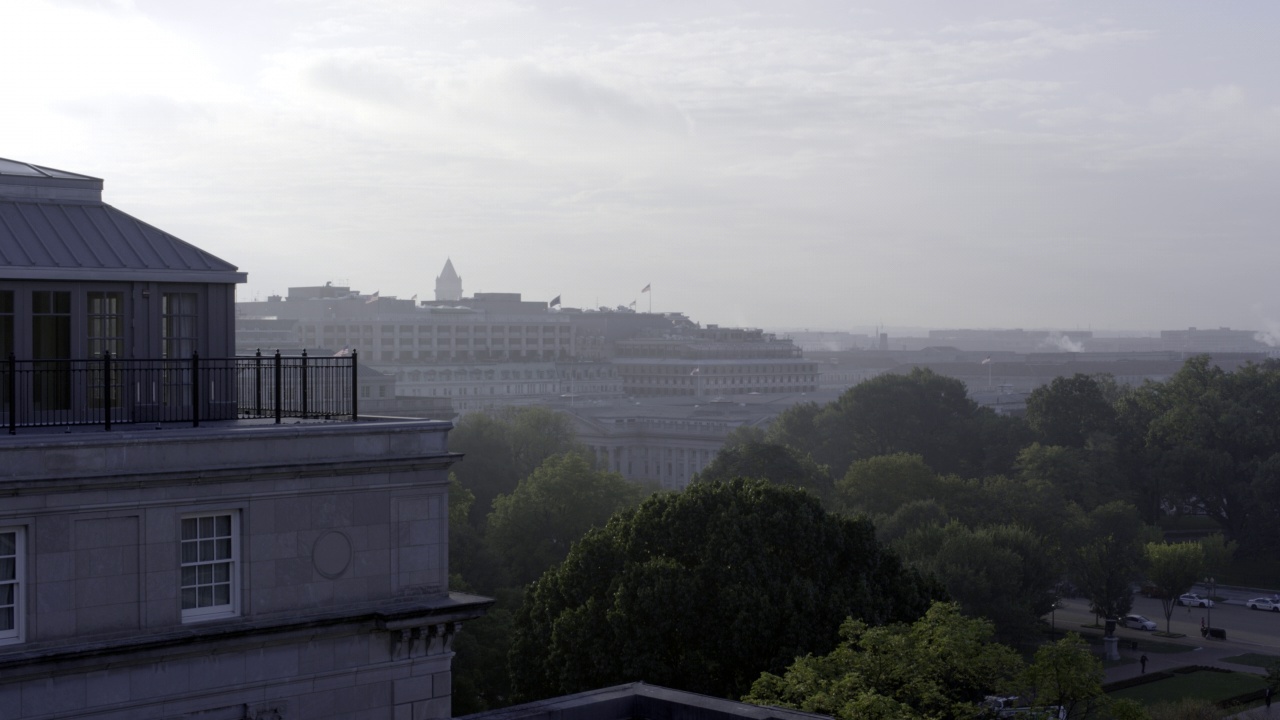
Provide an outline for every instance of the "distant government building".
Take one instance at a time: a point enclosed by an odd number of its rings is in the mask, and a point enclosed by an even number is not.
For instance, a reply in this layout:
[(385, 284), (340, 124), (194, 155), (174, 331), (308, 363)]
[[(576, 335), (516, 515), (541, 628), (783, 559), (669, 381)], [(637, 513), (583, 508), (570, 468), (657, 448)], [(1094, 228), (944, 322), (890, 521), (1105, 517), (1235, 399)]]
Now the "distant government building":
[[(435, 300), (402, 299), (331, 285), (289, 288), (287, 295), (236, 304), (237, 346), (242, 355), (282, 348), (325, 355), (354, 351), (364, 366), (394, 381), (378, 391), (395, 395), (402, 413), (432, 412), (441, 417), (513, 406), (541, 405), (559, 408), (574, 417), (580, 439), (598, 457), (601, 466), (635, 480), (655, 482), (666, 488), (680, 489), (715, 456), (729, 432), (742, 425), (762, 426), (792, 402), (807, 398), (819, 389), (819, 364), (804, 357), (793, 342), (759, 330), (698, 325), (679, 313), (639, 313), (629, 308), (558, 308), (559, 302), (526, 301), (517, 293), (478, 293), (466, 297), (451, 259), (436, 279)], [(447, 403), (424, 406), (426, 399)]]

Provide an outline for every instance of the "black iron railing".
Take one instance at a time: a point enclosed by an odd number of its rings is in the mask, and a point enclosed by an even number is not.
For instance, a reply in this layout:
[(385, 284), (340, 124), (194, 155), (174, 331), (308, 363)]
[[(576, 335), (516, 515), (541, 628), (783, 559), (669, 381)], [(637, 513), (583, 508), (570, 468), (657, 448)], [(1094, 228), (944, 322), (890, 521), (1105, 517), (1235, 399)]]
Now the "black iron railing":
[(204, 359), (197, 354), (181, 359), (118, 359), (107, 354), (90, 360), (19, 360), (12, 354), (0, 364), (0, 417), (13, 435), (19, 427), (101, 425), (109, 431), (113, 424), (144, 423), (188, 423), (198, 427), (202, 421), (259, 418), (281, 420), (287, 418), (354, 420), (358, 418), (357, 354), (335, 357), (309, 357), (305, 351), (299, 356), (261, 355)]

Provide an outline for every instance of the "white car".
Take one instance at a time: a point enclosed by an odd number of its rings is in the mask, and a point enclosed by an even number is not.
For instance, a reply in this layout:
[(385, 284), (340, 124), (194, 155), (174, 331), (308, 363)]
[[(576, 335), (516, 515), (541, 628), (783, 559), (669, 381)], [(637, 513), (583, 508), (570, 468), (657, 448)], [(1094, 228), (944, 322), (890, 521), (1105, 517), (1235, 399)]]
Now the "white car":
[(1178, 604), (1184, 606), (1192, 606), (1210, 608), (1215, 606), (1213, 600), (1193, 593), (1182, 594), (1178, 599)]
[(1247, 600), (1245, 604), (1250, 609), (1276, 612), (1280, 612), (1280, 601), (1274, 598), (1262, 597)]
[(1141, 615), (1131, 614), (1125, 616), (1121, 622), (1124, 628), (1152, 631), (1157, 630), (1157, 624), (1153, 621)]

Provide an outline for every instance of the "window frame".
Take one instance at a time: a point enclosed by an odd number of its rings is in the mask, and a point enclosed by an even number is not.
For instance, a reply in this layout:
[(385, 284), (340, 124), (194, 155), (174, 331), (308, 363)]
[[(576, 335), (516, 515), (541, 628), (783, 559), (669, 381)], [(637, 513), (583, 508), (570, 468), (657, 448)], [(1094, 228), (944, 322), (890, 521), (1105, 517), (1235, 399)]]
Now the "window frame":
[[(182, 622), (187, 623), (236, 617), (241, 614), (242, 563), (241, 546), (241, 513), (239, 509), (221, 509), (180, 514), (178, 526), (178, 600)], [(228, 576), (228, 604), (190, 607), (184, 607), (184, 590), (190, 587), (198, 590), (201, 584), (197, 579), (196, 585), (185, 585), (183, 579), (183, 568), (211, 565), (226, 561), (230, 566)], [(218, 558), (208, 561), (184, 562), (182, 549), (185, 542), (199, 542), (203, 540), (216, 540), (227, 536), (213, 535), (203, 539), (199, 534), (199, 519), (212, 518), (230, 517), (229, 539), (230, 543), (229, 557), (224, 561)], [(182, 528), (186, 520), (197, 520), (197, 537), (188, 539), (183, 537)]]
[(0, 629), (0, 646), (25, 642), (26, 614), (26, 592), (27, 588), (26, 567), (26, 541), (27, 527), (23, 525), (0, 525), (0, 533), (15, 533), (14, 562), (14, 578), (10, 580), (0, 579), (0, 583), (11, 584), (13, 588), (13, 604), (4, 606), (13, 608), (14, 626), (10, 629)]

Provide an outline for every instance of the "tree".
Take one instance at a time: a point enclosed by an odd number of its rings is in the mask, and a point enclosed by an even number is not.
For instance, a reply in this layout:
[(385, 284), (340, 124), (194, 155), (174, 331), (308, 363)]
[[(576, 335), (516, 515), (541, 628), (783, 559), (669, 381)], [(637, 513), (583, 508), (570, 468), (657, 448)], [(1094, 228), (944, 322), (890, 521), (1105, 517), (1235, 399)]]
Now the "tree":
[(1098, 433), (1113, 434), (1116, 417), (1114, 401), (1122, 394), (1111, 375), (1087, 375), (1078, 373), (1070, 377), (1058, 377), (1048, 384), (1032, 391), (1026, 401), (1026, 420), (1044, 444), (1083, 449), (1090, 436)]
[(1051, 610), (1056, 599), (1054, 587), (1060, 575), (1060, 567), (1052, 553), (1047, 552), (1043, 539), (1032, 531), (1015, 525), (1000, 525), (971, 529), (954, 522), (945, 527), (937, 552), (930, 558), (919, 558), (918, 566), (935, 576), (968, 615), (989, 618), (995, 625), (997, 636), (1007, 642), (1020, 642), (1033, 635), (1043, 616)]
[(792, 708), (846, 720), (950, 718), (971, 718), (978, 714), (978, 701), (1017, 675), (1023, 664), (1014, 650), (993, 642), (991, 622), (964, 617), (954, 603), (934, 603), (922, 618), (910, 625), (898, 624), (876, 627), (850, 619), (840, 627), (841, 644), (828, 655), (799, 657), (781, 676), (765, 672), (753, 685), (744, 702)]
[(893, 514), (904, 504), (923, 498), (936, 497), (939, 491), (939, 479), (920, 455), (899, 453), (854, 461), (836, 485), (837, 507), (845, 511), (862, 512), (875, 516)]
[(829, 471), (798, 451), (781, 444), (759, 441), (749, 441), (724, 448), (715, 456), (712, 462), (695, 477), (695, 482), (725, 481), (740, 477), (765, 479), (777, 484), (789, 485), (809, 491), (824, 502), (828, 502), (832, 492), (832, 482)]
[(593, 527), (602, 527), (615, 512), (636, 506), (648, 491), (641, 486), (624, 479), (620, 474), (593, 470), (581, 455), (568, 453), (549, 457), (509, 495), (500, 495), (493, 503), (493, 511), (489, 516), (487, 538), (496, 557), (502, 558), (510, 584), (523, 585), (536, 579), (551, 566), (563, 560), (572, 544)]
[(816, 420), (823, 406), (811, 401), (793, 405), (780, 413), (770, 424), (766, 432), (766, 441), (786, 445), (812, 458), (820, 446), (820, 435)]
[(1118, 618), (1130, 612), (1133, 600), (1132, 583), (1141, 576), (1147, 543), (1159, 539), (1159, 530), (1143, 524), (1134, 507), (1120, 500), (1100, 506), (1079, 520), (1069, 531), (1071, 541), (1066, 555), (1068, 574), (1072, 582), (1090, 602), (1093, 612), (1105, 618)]
[(903, 568), (897, 557), (877, 543), (870, 523), (825, 513), (817, 499), (797, 489), (760, 480), (741, 480), (693, 484), (684, 493), (652, 495), (635, 510), (617, 514), (603, 529), (593, 530), (573, 546), (566, 560), (531, 585), (517, 619), (509, 665), (514, 688), (522, 699), (545, 697), (636, 680), (725, 697), (740, 697), (762, 671), (781, 672), (796, 656), (832, 649), (841, 620), (850, 616), (875, 624), (916, 619), (942, 591), (934, 584)]
[(1171, 617), (1177, 598), (1190, 590), (1193, 585), (1203, 577), (1204, 569), (1204, 548), (1197, 542), (1173, 543), (1153, 543), (1146, 544), (1147, 579), (1149, 583), (1156, 588), (1157, 595), (1161, 600), (1166, 622), (1166, 633), (1170, 633)]
[(1032, 443), (1020, 452), (1016, 461), (1017, 476), (1023, 480), (1043, 480), (1054, 486), (1065, 499), (1075, 502), (1085, 509), (1091, 509), (1114, 498), (1114, 472), (1098, 468), (1086, 450), (1062, 446), (1055, 446)]
[(979, 440), (978, 408), (961, 381), (939, 375), (930, 370), (915, 368), (908, 374), (885, 374), (858, 384), (820, 411), (813, 421), (820, 446), (811, 454), (817, 462), (828, 465), (839, 476), (856, 460), (897, 453), (919, 454), (934, 471), (944, 474), (955, 473), (968, 476), (979, 474), (983, 467), (984, 452)]
[(1260, 555), (1277, 549), (1267, 541), (1278, 538), (1272, 523), (1275, 503), (1280, 499), (1280, 410), (1280, 361), (1269, 360), (1259, 365), (1249, 364), (1230, 374), (1211, 364), (1206, 356), (1189, 359), (1168, 382), (1147, 391), (1151, 418), (1144, 438), (1156, 471), (1167, 480), (1166, 494), (1173, 494), (1182, 503), (1198, 506), (1216, 521), (1228, 540), (1239, 541), (1245, 555)]
[(1020, 676), (1017, 687), (1022, 695), (1032, 700), (1034, 706), (1061, 707), (1069, 719), (1090, 717), (1100, 713), (1108, 704), (1102, 689), (1104, 673), (1101, 661), (1093, 654), (1077, 633), (1069, 633), (1065, 638), (1040, 647), (1036, 652), (1033, 661)]
[(468, 521), (476, 528), (482, 528), (495, 498), (502, 494), (509, 494), (545, 460), (553, 455), (574, 451), (581, 452), (569, 417), (550, 409), (538, 407), (505, 408), (492, 413), (480, 412), (464, 415), (450, 435), (450, 449), (467, 456), (452, 469), (461, 484), (475, 495)]

